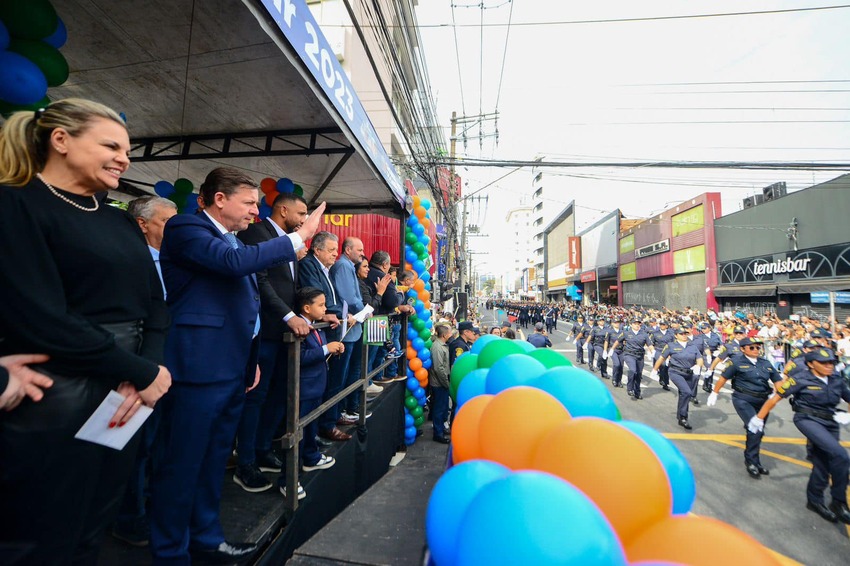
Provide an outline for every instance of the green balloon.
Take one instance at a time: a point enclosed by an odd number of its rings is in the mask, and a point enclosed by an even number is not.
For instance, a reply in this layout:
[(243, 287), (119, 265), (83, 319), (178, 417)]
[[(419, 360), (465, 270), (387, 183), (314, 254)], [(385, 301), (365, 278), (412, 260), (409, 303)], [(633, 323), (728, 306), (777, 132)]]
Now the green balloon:
[(49, 0), (1, 0), (0, 5), (0, 17), (8, 31), (10, 36), (16, 38), (38, 40), (49, 36), (57, 29), (58, 21), (57, 13)]
[(420, 406), (416, 405), (413, 409), (410, 410), (411, 415), (414, 417), (414, 423), (416, 418), (421, 418), (423, 414), (423, 408)]
[(9, 50), (18, 53), (33, 62), (43, 73), (47, 81), (48, 86), (53, 87), (59, 86), (67, 80), (69, 75), (69, 66), (63, 55), (54, 47), (38, 40), (22, 39), (15, 38), (10, 41)]
[(425, 341), (425, 346), (430, 350), (433, 344), (432, 340), (430, 337), (426, 340)]
[(412, 250), (419, 256), (424, 252), (426, 251), (425, 246), (420, 242), (418, 241), (412, 245)]
[(620, 411), (618, 407), (615, 406), (615, 416), (614, 421), (620, 421), (622, 420), (622, 416)]
[(425, 323), (422, 319), (417, 318), (413, 320), (412, 325), (417, 332), (421, 332), (422, 330), (426, 328)]
[(192, 192), (194, 187), (192, 182), (188, 179), (184, 178), (180, 178), (175, 181), (174, 186), (176, 195), (182, 195), (184, 198), (181, 200), (185, 200), (185, 196)]
[(469, 373), (479, 367), (479, 355), (467, 352), (458, 357), (452, 367), (450, 374), (450, 384), (449, 391), (452, 398), (456, 400), (457, 389), (464, 377)]
[(1, 100), (0, 101), (0, 115), (7, 118), (9, 116), (13, 113), (19, 111), (34, 111), (45, 107), (50, 103), (50, 99), (45, 96), (42, 100), (28, 104), (14, 104)]
[(490, 342), (479, 352), (478, 363), (478, 368), (491, 368), (495, 362), (504, 357), (511, 354), (525, 353), (523, 347), (511, 340), (494, 340)]
[(414, 426), (418, 428), (424, 424), (424, 420), (425, 420), (424, 416), (419, 416), (414, 419)]
[(413, 232), (408, 229), (406, 232), (405, 239), (406, 243), (412, 246), (418, 242), (418, 240), (416, 236)]
[(412, 411), (414, 408), (418, 406), (418, 402), (415, 397), (411, 395), (412, 396), (407, 396), (405, 399), (404, 404), (407, 409)]
[(427, 328), (422, 328), (424, 329), (419, 332), (419, 336), (423, 341), (427, 341), (430, 339), (431, 335), (431, 330)]
[(539, 348), (529, 353), (529, 355), (544, 365), (548, 369), (561, 366), (573, 366), (572, 362), (560, 353), (547, 348)]
[(303, 198), (303, 193), (304, 193), (303, 189), (300, 185), (296, 184), (294, 186), (293, 193), (298, 196), (302, 196)]

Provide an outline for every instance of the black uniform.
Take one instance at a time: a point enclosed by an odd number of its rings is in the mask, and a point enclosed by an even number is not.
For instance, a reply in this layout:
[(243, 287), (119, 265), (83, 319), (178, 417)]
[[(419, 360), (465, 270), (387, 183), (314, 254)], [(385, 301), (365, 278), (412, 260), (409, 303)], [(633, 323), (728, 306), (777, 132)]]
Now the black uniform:
[[(608, 331), (608, 326), (604, 324), (594, 326), (590, 333), (590, 344), (588, 348), (588, 361), (591, 371), (595, 369), (599, 369), (601, 378), (607, 378), (607, 361), (603, 356), (604, 347)], [(596, 365), (594, 368), (594, 356), (596, 359)]]
[[(607, 348), (611, 351), (610, 359), (612, 364), (612, 384), (616, 387), (622, 387), (623, 363), (623, 355), (625, 331), (623, 328), (617, 329), (611, 326), (606, 337)], [(612, 347), (617, 344), (616, 348)]]
[(648, 334), (642, 329), (636, 333), (630, 328), (624, 332), (624, 361), (629, 367), (627, 386), (627, 393), (635, 399), (641, 399), (640, 388), (645, 353), (644, 346), (651, 346), (651, 340)]
[(584, 364), (584, 346), (585, 342), (589, 336), (591, 328), (588, 324), (579, 321), (573, 326), (572, 333), (575, 337), (576, 353), (576, 359), (578, 364)]
[[(663, 331), (659, 329), (652, 332), (650, 336), (655, 350), (653, 358), (653, 365), (658, 359), (665, 346), (675, 340), (674, 330), (668, 328)], [(659, 384), (665, 387), (669, 386), (669, 374), (667, 365), (663, 364), (659, 369), (658, 373), (659, 379)]]
[(465, 352), (469, 351), (470, 347), (465, 340), (459, 336), (448, 343), (449, 351), (449, 357), (450, 367), (454, 365), (456, 359)]
[(794, 394), (794, 423), (813, 445), (812, 454), (813, 467), (807, 487), (808, 502), (823, 505), (824, 491), (829, 485), (830, 475), (832, 482), (831, 493), (833, 503), (847, 503), (846, 497), (850, 467), (850, 458), (847, 451), (839, 442), (839, 425), (832, 418), (840, 399), (850, 403), (850, 387), (836, 372), (824, 380), (813, 375), (808, 369), (794, 377), (789, 377), (777, 387), (777, 393), (784, 398)]
[(733, 389), (732, 402), (735, 409), (744, 424), (746, 435), (745, 464), (762, 468), (759, 456), (760, 445), (764, 432), (753, 434), (747, 427), (750, 419), (758, 413), (773, 391), (770, 382), (779, 382), (782, 378), (775, 368), (765, 359), (760, 357), (753, 363), (751, 359), (740, 353), (730, 356), (731, 363), (723, 372), (722, 376), (727, 380), (731, 380)]
[(698, 378), (692, 373), (691, 369), (702, 356), (700, 351), (694, 343), (688, 340), (684, 345), (675, 340), (665, 345), (659, 357), (664, 359), (663, 365), (669, 364), (669, 377), (678, 389), (677, 417), (680, 421), (688, 418), (689, 401), (694, 393)]

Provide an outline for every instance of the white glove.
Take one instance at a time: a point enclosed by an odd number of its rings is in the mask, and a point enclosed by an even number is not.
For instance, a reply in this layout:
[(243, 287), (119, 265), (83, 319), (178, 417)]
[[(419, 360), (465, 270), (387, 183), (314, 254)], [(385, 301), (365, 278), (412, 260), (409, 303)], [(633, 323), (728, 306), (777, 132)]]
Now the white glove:
[(706, 370), (702, 372), (701, 377), (705, 379), (712, 377), (713, 373), (711, 370)]
[(603, 351), (602, 355), (602, 359), (604, 360), (607, 360), (608, 356), (608, 351)]
[(747, 428), (751, 433), (756, 434), (762, 432), (764, 429), (764, 420), (760, 418), (756, 415), (754, 415), (747, 424)]
[(708, 407), (712, 407), (716, 405), (716, 402), (719, 394), (713, 391), (709, 394), (706, 405), (707, 404)]
[(608, 351), (608, 358), (612, 358), (613, 354), (613, 348)]
[(836, 412), (833, 416), (833, 420), (839, 424), (846, 425), (850, 424), (850, 413), (845, 412)]
[(658, 371), (654, 369), (651, 371), (650, 378), (654, 378), (652, 379), (658, 378)]

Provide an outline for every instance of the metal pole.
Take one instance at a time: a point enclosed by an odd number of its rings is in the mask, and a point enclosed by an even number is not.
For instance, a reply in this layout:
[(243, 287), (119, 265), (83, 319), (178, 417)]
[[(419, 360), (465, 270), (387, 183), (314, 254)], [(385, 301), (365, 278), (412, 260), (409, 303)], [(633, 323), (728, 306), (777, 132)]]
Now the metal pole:
[[(400, 219), (400, 264), (399, 275), (404, 265), (405, 251), (406, 213), (402, 211)], [(401, 317), (399, 343), (403, 352), (406, 350), (407, 338), (407, 326), (405, 317)], [(400, 361), (397, 365), (397, 376), (406, 375), (406, 369)], [(362, 405), (361, 415), (365, 414), (365, 404)], [(406, 360), (406, 357), (402, 356), (399, 360)], [(406, 296), (402, 301), (406, 301)], [(364, 398), (365, 396), (365, 387), (364, 389)]]
[(829, 298), (831, 321), (830, 326), (831, 326), (830, 330), (834, 337), (836, 332), (835, 309), (835, 291), (829, 291)]
[(600, 288), (599, 284), (598, 267), (593, 271), (595, 271), (596, 287), (596, 301), (598, 305), (601, 301)]

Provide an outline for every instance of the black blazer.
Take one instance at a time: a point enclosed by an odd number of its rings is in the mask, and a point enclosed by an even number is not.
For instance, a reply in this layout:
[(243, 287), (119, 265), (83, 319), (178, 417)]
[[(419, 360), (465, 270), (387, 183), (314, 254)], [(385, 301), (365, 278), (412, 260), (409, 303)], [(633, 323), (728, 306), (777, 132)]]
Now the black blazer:
[[(265, 340), (281, 341), (284, 332), (289, 332), (289, 326), (282, 320), (285, 316), (292, 312), (298, 280), (298, 261), (293, 262), (295, 274), (294, 278), (289, 264), (285, 263), (271, 267), (257, 273), (257, 282), (259, 287), (261, 302), (260, 308), (261, 324), (261, 337)], [(260, 222), (251, 224), (248, 228), (238, 234), (238, 238), (247, 245), (253, 245), (279, 237), (268, 218)]]

